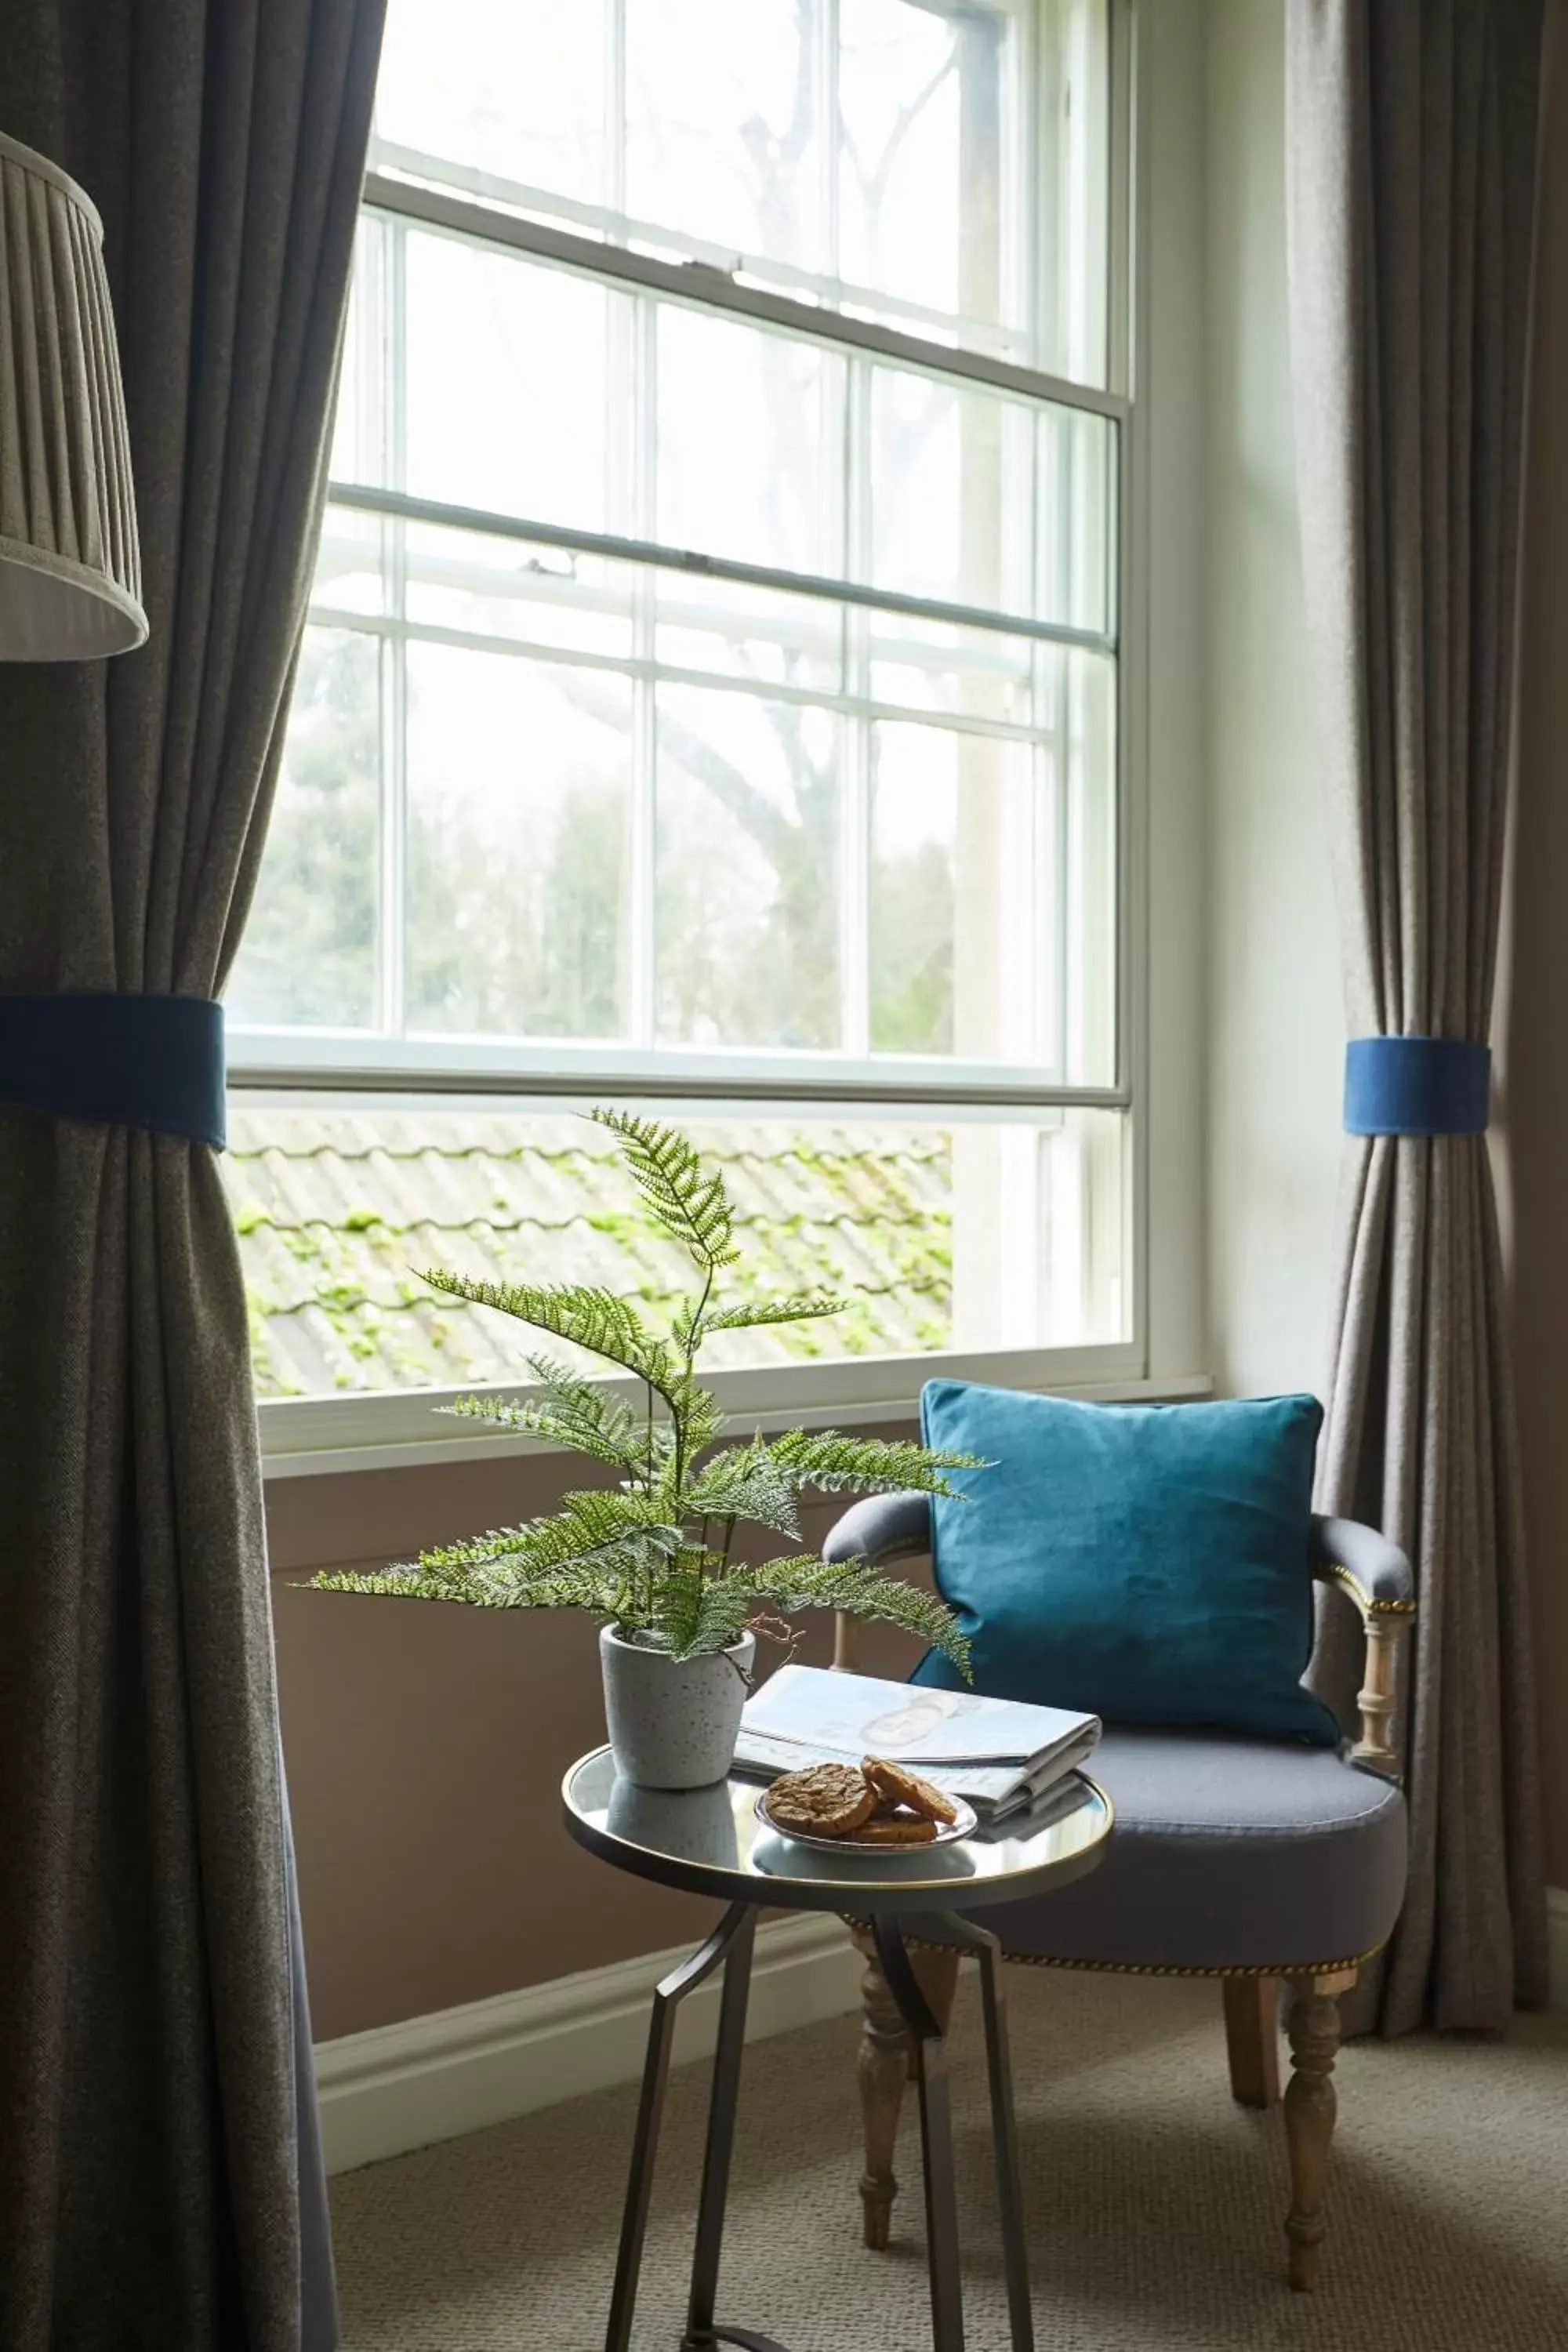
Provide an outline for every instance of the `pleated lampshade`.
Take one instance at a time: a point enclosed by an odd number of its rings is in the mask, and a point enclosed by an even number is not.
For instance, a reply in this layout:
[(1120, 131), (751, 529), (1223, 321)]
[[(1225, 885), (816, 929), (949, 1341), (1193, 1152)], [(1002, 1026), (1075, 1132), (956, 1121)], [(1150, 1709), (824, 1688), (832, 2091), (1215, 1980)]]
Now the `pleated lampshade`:
[(0, 132), (0, 660), (83, 660), (131, 650), (147, 637), (125, 413), (99, 215), (82, 189), (47, 160)]

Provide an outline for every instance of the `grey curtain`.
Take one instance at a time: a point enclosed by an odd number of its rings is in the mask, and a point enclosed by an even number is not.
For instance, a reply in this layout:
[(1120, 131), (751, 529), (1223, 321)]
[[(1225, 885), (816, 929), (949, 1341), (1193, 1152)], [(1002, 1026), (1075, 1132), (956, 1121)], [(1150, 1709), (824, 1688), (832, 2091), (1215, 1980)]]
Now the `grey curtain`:
[[(1510, 751), (1542, 17), (1541, 0), (1289, 0), (1288, 133), (1291, 233), (1291, 321), (1305, 575), (1318, 662), (1350, 1031), (1488, 1040), (1497, 956)], [(1408, 1901), (1373, 1997), (1380, 2027), (1502, 2027), (1515, 2003), (1545, 1997), (1545, 1932), (1521, 1492), (1492, 1180), (1484, 1137), (1351, 1140), (1321, 1507), (1375, 1522), (1413, 1556), (1422, 1601), (1406, 1696), (1414, 1855)], [(1346, 1608), (1324, 1627), (1330, 1685), (1352, 1672)]]
[[(216, 1169), (206, 1148), (120, 1129), (0, 1114), (0, 2344), (22, 2352), (327, 2352), (336, 2329), (280, 1768), (263, 1524), (243, 1287)], [(237, 943), (261, 848), (311, 556), (384, 0), (0, 0), (0, 123), (79, 178), (101, 208), (121, 346), (152, 636), (146, 649), (107, 664), (0, 668), (0, 988), (218, 992)]]

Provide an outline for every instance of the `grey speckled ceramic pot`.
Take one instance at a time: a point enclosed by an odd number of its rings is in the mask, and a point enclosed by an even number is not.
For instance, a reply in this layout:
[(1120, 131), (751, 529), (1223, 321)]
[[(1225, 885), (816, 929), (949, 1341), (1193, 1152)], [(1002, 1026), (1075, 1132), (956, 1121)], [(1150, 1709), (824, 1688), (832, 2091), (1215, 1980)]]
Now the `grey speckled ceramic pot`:
[(659, 1649), (622, 1640), (606, 1625), (599, 1634), (607, 1728), (617, 1772), (645, 1788), (680, 1790), (706, 1787), (725, 1779), (732, 1761), (736, 1738), (755, 1654), (755, 1638), (749, 1631), (725, 1651), (676, 1663)]

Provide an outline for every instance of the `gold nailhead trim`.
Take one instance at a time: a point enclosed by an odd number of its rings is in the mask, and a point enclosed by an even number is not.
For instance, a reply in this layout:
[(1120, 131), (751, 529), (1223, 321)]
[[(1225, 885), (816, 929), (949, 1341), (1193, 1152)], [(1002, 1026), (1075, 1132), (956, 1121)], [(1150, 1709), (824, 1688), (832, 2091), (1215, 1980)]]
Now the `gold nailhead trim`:
[[(1363, 1966), (1384, 1948), (1386, 1937), (1352, 1958), (1307, 1962), (1297, 1960), (1269, 1964), (1211, 1967), (1105, 1962), (1002, 1950), (1001, 1958), (1011, 1963), (1090, 1972), (1203, 1979), (1255, 1978), (1325, 1974)], [(906, 1935), (902, 1941), (917, 1949), (963, 1953), (963, 1948)], [(848, 1915), (839, 1915), (847, 1927), (863, 1932), (870, 1924)]]
[(1338, 1562), (1325, 1562), (1328, 1575), (1342, 1584), (1352, 1595), (1364, 1614), (1413, 1615), (1418, 1612), (1418, 1602), (1415, 1600), (1375, 1600), (1348, 1570)]
[(1030, 1954), (1005, 1952), (1003, 1957), (1012, 1962), (1045, 1968), (1158, 1977), (1182, 1977), (1211, 1979), (1268, 1977), (1322, 1974), (1360, 1967), (1384, 1947), (1381, 1942), (1354, 1958), (1306, 1963), (1296, 1961), (1267, 1965), (1205, 1968), (1123, 1963), (1105, 1963), (1078, 1958), (1063, 1958)]

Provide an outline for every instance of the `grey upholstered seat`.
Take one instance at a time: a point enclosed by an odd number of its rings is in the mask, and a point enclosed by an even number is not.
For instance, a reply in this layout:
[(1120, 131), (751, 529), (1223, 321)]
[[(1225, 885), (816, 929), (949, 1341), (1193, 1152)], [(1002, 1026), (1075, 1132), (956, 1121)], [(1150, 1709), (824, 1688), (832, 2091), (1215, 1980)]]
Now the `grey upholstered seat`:
[(1355, 1766), (1342, 1752), (1227, 1736), (1110, 1727), (1089, 1768), (1113, 1800), (1117, 1822), (1103, 1862), (1094, 1873), (1055, 1894), (987, 1912), (985, 1920), (1009, 1954), (1105, 1968), (1208, 1970), (1257, 1969), (1280, 1975), (1358, 1959), (1385, 1941), (1397, 1915), (1405, 1876), (1405, 1806), (1396, 1784)]

